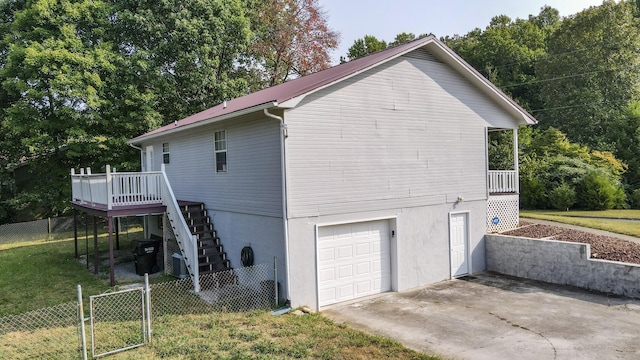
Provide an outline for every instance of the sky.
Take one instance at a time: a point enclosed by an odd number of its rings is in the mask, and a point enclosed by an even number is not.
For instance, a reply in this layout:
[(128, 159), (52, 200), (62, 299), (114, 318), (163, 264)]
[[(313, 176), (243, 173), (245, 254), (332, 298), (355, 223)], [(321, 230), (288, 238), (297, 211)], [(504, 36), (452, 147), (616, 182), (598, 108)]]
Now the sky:
[(333, 64), (337, 64), (340, 56), (346, 55), (348, 49), (356, 39), (369, 35), (388, 42), (392, 42), (396, 35), (403, 32), (412, 33), (416, 35), (432, 33), (439, 38), (448, 35), (464, 35), (475, 28), (485, 29), (493, 16), (506, 15), (513, 19), (519, 18), (527, 19), (530, 14), (537, 15), (545, 4), (559, 10), (561, 17), (571, 15), (591, 6), (601, 5), (603, 0), (407, 0), (319, 0), (319, 3), (327, 14), (329, 27), (340, 33), (340, 46), (332, 55)]

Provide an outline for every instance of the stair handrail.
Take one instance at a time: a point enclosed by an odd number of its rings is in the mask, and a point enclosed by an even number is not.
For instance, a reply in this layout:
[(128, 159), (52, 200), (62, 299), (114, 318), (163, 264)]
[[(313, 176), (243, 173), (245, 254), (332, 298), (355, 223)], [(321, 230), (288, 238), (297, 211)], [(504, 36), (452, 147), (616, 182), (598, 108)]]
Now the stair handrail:
[[(198, 259), (197, 240), (197, 236), (192, 234), (181, 212), (176, 198), (174, 194), (164, 168), (163, 163), (161, 169), (163, 180), (163, 194), (162, 199), (163, 203), (166, 207), (166, 211), (171, 225), (174, 230), (174, 234), (179, 247), (182, 253), (185, 264), (193, 281), (195, 293), (200, 292)], [(183, 244), (181, 238), (185, 239), (186, 244)]]

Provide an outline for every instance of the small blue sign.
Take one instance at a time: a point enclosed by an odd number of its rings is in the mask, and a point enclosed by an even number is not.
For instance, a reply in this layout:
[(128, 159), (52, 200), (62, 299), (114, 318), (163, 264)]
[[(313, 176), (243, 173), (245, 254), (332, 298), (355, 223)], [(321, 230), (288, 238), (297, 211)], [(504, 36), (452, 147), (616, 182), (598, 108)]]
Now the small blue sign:
[(492, 222), (494, 225), (498, 225), (500, 221), (499, 217), (495, 216), (492, 220)]

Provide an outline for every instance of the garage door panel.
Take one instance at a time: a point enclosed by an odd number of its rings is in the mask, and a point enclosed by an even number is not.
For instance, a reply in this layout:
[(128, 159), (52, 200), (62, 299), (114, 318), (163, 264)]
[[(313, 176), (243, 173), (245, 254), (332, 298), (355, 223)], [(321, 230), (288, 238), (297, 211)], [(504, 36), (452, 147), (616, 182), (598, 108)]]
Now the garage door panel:
[(336, 290), (335, 288), (328, 288), (326, 289), (321, 291), (319, 295), (320, 301), (323, 302), (334, 303), (338, 301)]
[(335, 303), (390, 290), (390, 270), (389, 233), (388, 220), (322, 227), (319, 228), (317, 245), (319, 255), (318, 268), (319, 305), (323, 306)]
[(344, 285), (339, 287), (339, 295), (338, 300), (344, 300), (353, 298), (354, 294), (354, 288), (353, 284), (347, 284), (349, 285)]
[(372, 288), (372, 282), (370, 281), (364, 281), (357, 283), (356, 287), (358, 296), (360, 294), (366, 294), (366, 295), (370, 294), (373, 289)]
[(338, 249), (338, 257), (339, 259), (350, 258), (353, 256), (353, 246), (349, 245), (350, 246), (340, 246)]
[(333, 248), (329, 248), (331, 249), (324, 249), (320, 251), (319, 252), (319, 261), (331, 261), (335, 260), (335, 252)]
[(353, 275), (353, 266), (351, 265), (344, 265), (346, 266), (341, 266), (339, 270), (339, 279), (344, 279), (348, 277), (352, 277)]
[(370, 249), (370, 244), (368, 243), (360, 243), (356, 245), (356, 256), (367, 256), (371, 254)]
[(321, 282), (334, 281), (336, 278), (335, 272), (334, 268), (329, 268), (327, 269), (323, 269), (319, 271), (319, 281)]
[(368, 275), (371, 273), (371, 269), (370, 264), (369, 262), (360, 262), (362, 263), (358, 263), (356, 267), (356, 275)]

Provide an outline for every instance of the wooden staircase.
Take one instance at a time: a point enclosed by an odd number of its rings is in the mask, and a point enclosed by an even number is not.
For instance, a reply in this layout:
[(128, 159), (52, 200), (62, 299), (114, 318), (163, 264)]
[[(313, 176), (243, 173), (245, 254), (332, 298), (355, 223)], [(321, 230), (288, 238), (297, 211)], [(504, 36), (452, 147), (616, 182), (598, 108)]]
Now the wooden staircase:
[(212, 273), (231, 269), (230, 261), (229, 261), (211, 220), (206, 211), (203, 203), (187, 202), (182, 202), (179, 204), (183, 216), (191, 233), (197, 237), (197, 243), (198, 265), (200, 274)]

